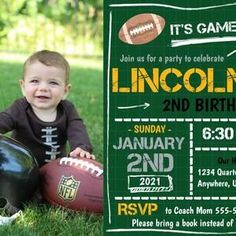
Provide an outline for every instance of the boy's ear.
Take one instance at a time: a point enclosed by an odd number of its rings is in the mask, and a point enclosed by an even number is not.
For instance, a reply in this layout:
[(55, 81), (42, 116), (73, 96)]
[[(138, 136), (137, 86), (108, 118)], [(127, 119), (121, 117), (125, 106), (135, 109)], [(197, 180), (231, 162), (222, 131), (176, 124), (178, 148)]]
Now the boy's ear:
[(20, 79), (19, 82), (23, 96), (25, 96), (24, 82), (24, 80), (22, 79)]
[(63, 98), (64, 101), (67, 97), (71, 88), (71, 84), (67, 84), (65, 87), (65, 92)]

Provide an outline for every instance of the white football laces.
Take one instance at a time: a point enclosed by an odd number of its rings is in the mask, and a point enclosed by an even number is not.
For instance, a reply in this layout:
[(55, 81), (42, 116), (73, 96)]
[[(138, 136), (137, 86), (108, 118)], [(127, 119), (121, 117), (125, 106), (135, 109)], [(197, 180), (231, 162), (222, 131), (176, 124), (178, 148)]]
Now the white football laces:
[(85, 171), (90, 171), (91, 173), (96, 175), (97, 178), (103, 174), (103, 169), (102, 169), (95, 165), (84, 160), (80, 159), (67, 157), (64, 157), (60, 159), (60, 165), (64, 164), (67, 165), (76, 166), (80, 166), (81, 168), (87, 170)]

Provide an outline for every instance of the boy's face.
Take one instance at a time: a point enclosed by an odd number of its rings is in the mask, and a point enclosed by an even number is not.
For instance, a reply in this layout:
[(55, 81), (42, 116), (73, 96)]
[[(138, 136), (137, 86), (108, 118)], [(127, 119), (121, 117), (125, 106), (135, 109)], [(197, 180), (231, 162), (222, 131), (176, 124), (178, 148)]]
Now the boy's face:
[(61, 100), (65, 98), (69, 90), (70, 86), (69, 84), (66, 84), (66, 78), (65, 72), (62, 68), (51, 66), (47, 66), (38, 61), (37, 61), (27, 66), (25, 74), (24, 79), (20, 81), (20, 83), (23, 94), (31, 105), (33, 109), (47, 110), (49, 111), (55, 109)]

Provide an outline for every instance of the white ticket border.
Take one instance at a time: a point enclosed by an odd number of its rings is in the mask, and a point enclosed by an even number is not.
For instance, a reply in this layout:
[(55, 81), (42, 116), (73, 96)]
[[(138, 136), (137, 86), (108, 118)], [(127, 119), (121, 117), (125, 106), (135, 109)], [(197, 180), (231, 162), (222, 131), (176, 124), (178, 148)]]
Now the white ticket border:
[(205, 196), (191, 197), (192, 194), (193, 196), (193, 152), (196, 151), (232, 151), (236, 151), (236, 147), (195, 147), (194, 149), (193, 140), (193, 122), (197, 122), (201, 123), (208, 122), (222, 122), (226, 123), (232, 122), (236, 122), (236, 118), (116, 118), (115, 117), (114, 122), (124, 123), (133, 122), (180, 122), (189, 123), (189, 173), (190, 177), (189, 190), (190, 188), (189, 196), (167, 197), (138, 197), (126, 196), (124, 197), (118, 196), (113, 199), (118, 200), (236, 200), (236, 196), (229, 197), (223, 196), (224, 197), (212, 196)]

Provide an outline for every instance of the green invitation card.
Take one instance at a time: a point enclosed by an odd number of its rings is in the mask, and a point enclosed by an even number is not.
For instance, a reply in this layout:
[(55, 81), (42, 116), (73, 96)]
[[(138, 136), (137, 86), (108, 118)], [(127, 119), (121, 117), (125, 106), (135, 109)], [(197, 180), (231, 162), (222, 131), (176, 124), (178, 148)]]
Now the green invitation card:
[(236, 235), (236, 84), (236, 2), (224, 1), (118, 1), (106, 0), (104, 4), (104, 75), (105, 87), (104, 92), (105, 142), (104, 146), (105, 160), (105, 211), (104, 234), (109, 235), (227, 235)]

